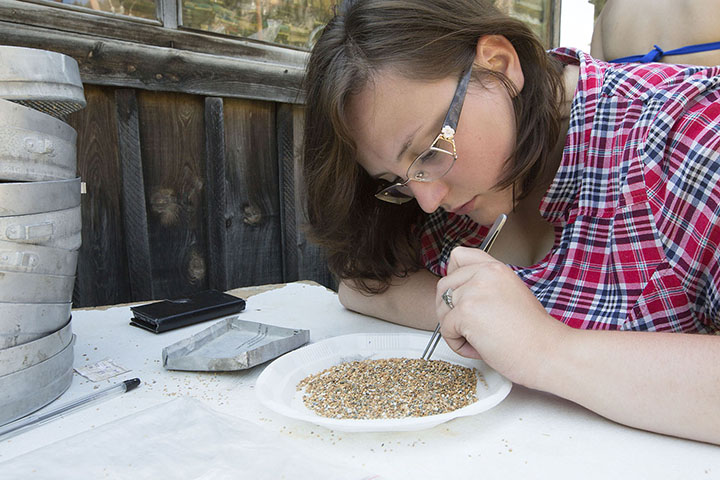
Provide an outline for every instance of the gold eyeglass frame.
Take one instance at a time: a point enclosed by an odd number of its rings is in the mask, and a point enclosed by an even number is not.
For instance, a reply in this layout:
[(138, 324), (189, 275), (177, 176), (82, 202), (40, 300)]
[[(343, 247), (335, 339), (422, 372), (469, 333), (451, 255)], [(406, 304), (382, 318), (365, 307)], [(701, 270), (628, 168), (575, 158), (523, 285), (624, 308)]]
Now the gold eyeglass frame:
[[(446, 175), (452, 168), (457, 160), (457, 153), (454, 139), (459, 118), (473, 68), (469, 67), (462, 73), (444, 121), (441, 131), (428, 148), (415, 158), (406, 171), (407, 180), (386, 185), (377, 191), (374, 196), (379, 200), (395, 204), (404, 204), (415, 197), (397, 191), (398, 188), (406, 187), (410, 181), (431, 182), (439, 179)], [(436, 151), (452, 156), (452, 161), (446, 171), (436, 178), (425, 178), (409, 175), (416, 163), (429, 151)], [(452, 148), (451, 152), (436, 145), (441, 140), (449, 142)]]

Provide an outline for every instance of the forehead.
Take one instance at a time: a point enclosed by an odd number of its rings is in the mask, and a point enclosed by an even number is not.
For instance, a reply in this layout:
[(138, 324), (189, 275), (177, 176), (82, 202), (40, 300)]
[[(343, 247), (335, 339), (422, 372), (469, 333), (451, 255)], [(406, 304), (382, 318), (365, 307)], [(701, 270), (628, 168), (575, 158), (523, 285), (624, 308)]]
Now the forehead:
[(348, 119), (353, 138), (357, 146), (360, 164), (373, 176), (378, 168), (386, 168), (387, 163), (396, 159), (403, 146), (410, 139), (413, 145), (420, 142), (428, 142), (427, 137), (437, 134), (450, 103), (457, 81), (450, 78), (429, 81), (410, 79), (394, 71), (386, 70), (376, 74), (361, 91), (350, 98), (348, 104)]

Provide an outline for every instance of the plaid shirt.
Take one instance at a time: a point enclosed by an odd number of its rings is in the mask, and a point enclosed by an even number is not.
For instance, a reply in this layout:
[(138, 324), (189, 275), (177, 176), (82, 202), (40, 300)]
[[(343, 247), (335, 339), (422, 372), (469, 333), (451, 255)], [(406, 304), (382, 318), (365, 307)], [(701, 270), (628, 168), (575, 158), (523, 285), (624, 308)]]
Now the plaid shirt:
[[(552, 316), (575, 328), (699, 332), (720, 331), (720, 185), (720, 66), (710, 68), (657, 64), (607, 64), (574, 49), (557, 49), (550, 53), (566, 64), (579, 64), (580, 77), (572, 108), (562, 161), (554, 180), (541, 202), (540, 214), (555, 227), (555, 246), (540, 263), (527, 268), (512, 266)], [(467, 218), (439, 210), (429, 217), (422, 234), (422, 258), (428, 270), (444, 276), (450, 252), (455, 245), (479, 246), (488, 229)]]

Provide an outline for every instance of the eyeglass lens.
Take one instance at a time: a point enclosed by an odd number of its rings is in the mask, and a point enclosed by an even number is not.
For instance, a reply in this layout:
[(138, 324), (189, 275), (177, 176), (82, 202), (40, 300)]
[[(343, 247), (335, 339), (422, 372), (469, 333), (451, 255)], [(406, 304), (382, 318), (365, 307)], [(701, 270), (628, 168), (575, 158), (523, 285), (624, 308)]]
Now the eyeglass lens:
[(407, 170), (408, 180), (401, 183), (395, 183), (380, 189), (375, 196), (381, 200), (399, 204), (404, 203), (414, 198), (411, 188), (409, 186), (409, 181), (428, 182), (434, 181), (444, 176), (452, 167), (455, 161), (454, 146), (451, 141), (438, 137), (431, 147), (416, 158)]

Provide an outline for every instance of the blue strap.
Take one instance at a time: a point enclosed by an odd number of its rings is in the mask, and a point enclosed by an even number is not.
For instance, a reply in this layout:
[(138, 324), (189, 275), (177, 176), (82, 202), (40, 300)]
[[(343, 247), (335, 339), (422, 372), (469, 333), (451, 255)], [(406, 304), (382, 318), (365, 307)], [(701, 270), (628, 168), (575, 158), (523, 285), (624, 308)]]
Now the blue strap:
[(628, 63), (633, 62), (646, 63), (658, 61), (662, 56), (687, 54), (713, 50), (720, 50), (720, 42), (710, 42), (701, 44), (691, 45), (672, 50), (664, 51), (658, 46), (654, 44), (654, 47), (651, 51), (644, 55), (635, 55), (618, 58), (610, 61), (612, 63)]

